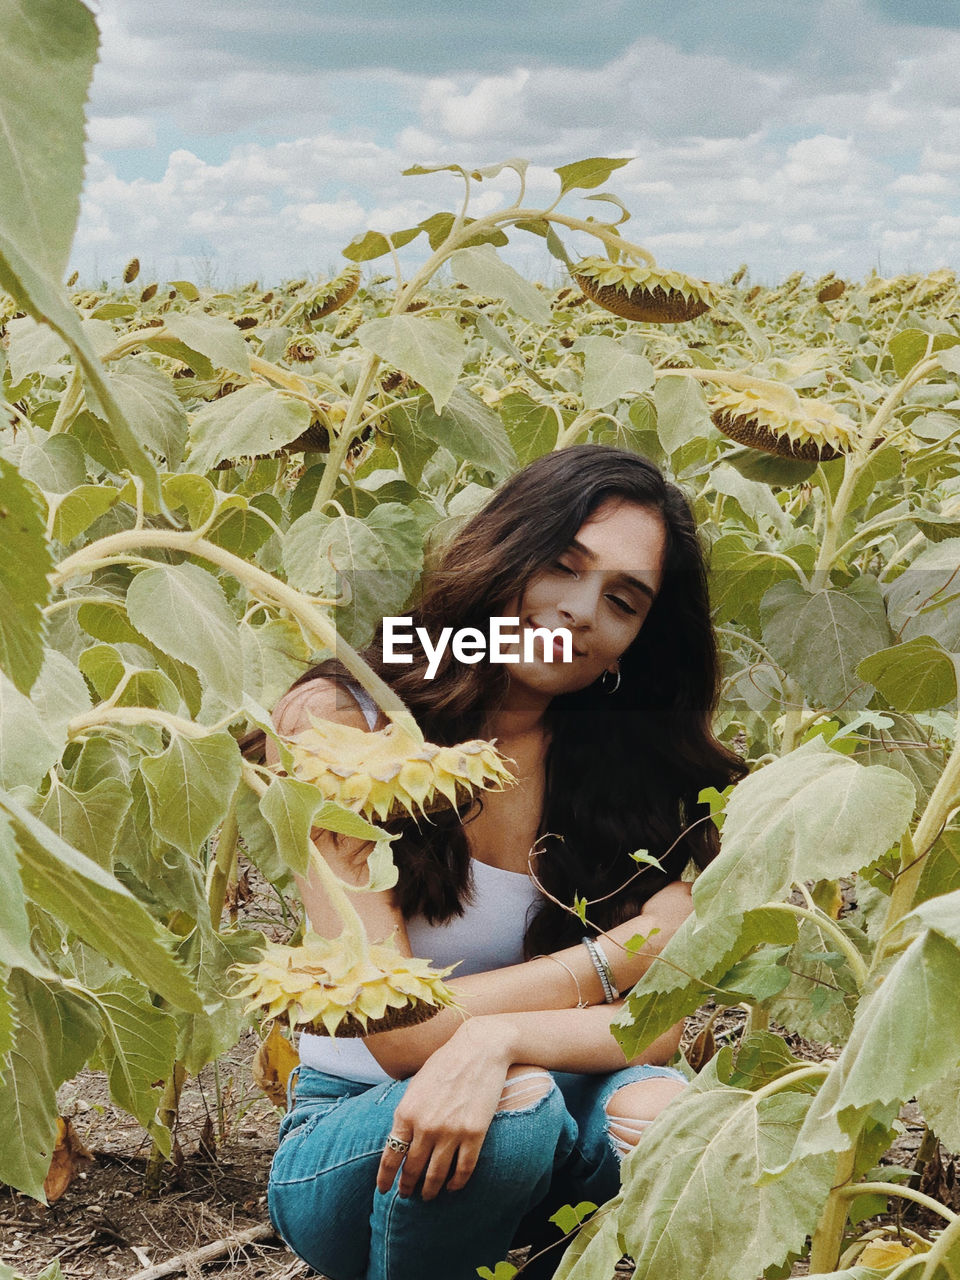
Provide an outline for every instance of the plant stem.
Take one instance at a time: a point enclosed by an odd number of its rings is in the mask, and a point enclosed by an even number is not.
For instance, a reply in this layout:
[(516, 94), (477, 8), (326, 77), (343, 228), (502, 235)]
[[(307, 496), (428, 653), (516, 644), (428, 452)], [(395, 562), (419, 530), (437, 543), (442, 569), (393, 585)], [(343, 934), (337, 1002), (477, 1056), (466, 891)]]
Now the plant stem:
[(83, 382), (80, 367), (74, 367), (64, 393), (58, 406), (48, 434), (53, 435), (65, 432), (76, 415), (83, 400)]
[(836, 1195), (846, 1199), (851, 1199), (862, 1194), (877, 1194), (887, 1196), (897, 1196), (917, 1203), (950, 1222), (958, 1220), (958, 1215), (935, 1199), (909, 1187), (883, 1182), (865, 1182), (845, 1186), (836, 1189)]
[[(933, 1280), (938, 1265), (943, 1265), (946, 1271), (949, 1263), (960, 1262), (960, 1216), (955, 1216), (953, 1221), (948, 1225), (934, 1243), (930, 1251), (924, 1258), (924, 1280)], [(956, 1250), (958, 1256), (952, 1259), (948, 1256)]]
[[(166, 1082), (161, 1102), (158, 1108), (158, 1117), (161, 1124), (170, 1131), (172, 1142), (177, 1121), (181, 1091), (186, 1078), (186, 1070), (182, 1062), (175, 1061), (170, 1075)], [(152, 1147), (145, 1174), (144, 1193), (149, 1196), (159, 1195), (162, 1170), (165, 1158), (155, 1141)]]
[(851, 1179), (856, 1164), (857, 1146), (856, 1142), (848, 1151), (838, 1154), (835, 1185), (829, 1194), (823, 1214), (812, 1238), (809, 1268), (811, 1275), (834, 1271), (839, 1258), (848, 1211), (847, 1198), (841, 1194)]
[(236, 863), (239, 832), (236, 810), (236, 797), (235, 797), (221, 827), (218, 839), (216, 856), (209, 883), (207, 896), (212, 928), (218, 932), (221, 923), (227, 886)]
[(838, 947), (844, 954), (857, 982), (858, 988), (862, 989), (868, 977), (869, 971), (868, 966), (850, 938), (845, 935), (835, 921), (824, 913), (791, 903), (769, 903), (765, 909), (784, 911), (811, 922), (824, 933), (829, 934)]
[(174, 550), (205, 559), (230, 573), (260, 599), (274, 603), (290, 612), (321, 645), (333, 652), (349, 672), (375, 700), (389, 719), (421, 743), (422, 735), (414, 719), (398, 696), (337, 633), (333, 623), (303, 594), (252, 564), (192, 532), (152, 529), (141, 529), (113, 534), (92, 543), (65, 559), (50, 577), (52, 586), (59, 586), (71, 578), (89, 572), (101, 560), (141, 548)]

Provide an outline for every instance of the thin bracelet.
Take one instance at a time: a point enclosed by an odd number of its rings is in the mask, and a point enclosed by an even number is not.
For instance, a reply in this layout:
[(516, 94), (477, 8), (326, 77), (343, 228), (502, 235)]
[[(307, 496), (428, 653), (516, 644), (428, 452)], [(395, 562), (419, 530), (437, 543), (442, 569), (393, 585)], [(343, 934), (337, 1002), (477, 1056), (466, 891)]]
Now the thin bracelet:
[(604, 969), (608, 980), (617, 997), (619, 997), (619, 985), (616, 980), (612, 967), (604, 950), (601, 945), (599, 938), (591, 939)]
[(563, 961), (558, 957), (552, 954), (542, 953), (531, 958), (545, 958), (553, 960), (564, 968), (573, 980), (576, 988), (578, 1000), (576, 1008), (581, 1009), (590, 1008), (589, 1004), (584, 1002), (578, 979), (572, 969)]
[(604, 993), (605, 1003), (612, 1004), (617, 1000), (617, 994), (607, 972), (607, 968), (598, 951), (594, 940), (585, 935), (581, 941), (586, 948), (596, 970)]

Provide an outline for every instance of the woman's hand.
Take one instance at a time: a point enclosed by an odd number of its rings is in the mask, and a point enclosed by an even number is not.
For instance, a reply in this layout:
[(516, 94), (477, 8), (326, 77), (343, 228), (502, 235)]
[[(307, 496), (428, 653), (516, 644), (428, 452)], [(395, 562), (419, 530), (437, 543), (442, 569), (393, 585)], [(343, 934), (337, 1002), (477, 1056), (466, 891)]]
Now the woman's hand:
[(447, 1187), (450, 1192), (464, 1187), (476, 1165), (485, 1135), (498, 1107), (511, 1060), (505, 1044), (489, 1034), (489, 1020), (483, 1020), (488, 1024), (482, 1039), (467, 1021), (442, 1045), (437, 1048), (409, 1081), (405, 1094), (395, 1110), (391, 1134), (410, 1143), (405, 1156), (386, 1147), (379, 1166), (376, 1188), (383, 1194), (392, 1187), (398, 1167), (403, 1164), (398, 1194), (409, 1198), (423, 1174), (422, 1200), (435, 1199), (453, 1168)]

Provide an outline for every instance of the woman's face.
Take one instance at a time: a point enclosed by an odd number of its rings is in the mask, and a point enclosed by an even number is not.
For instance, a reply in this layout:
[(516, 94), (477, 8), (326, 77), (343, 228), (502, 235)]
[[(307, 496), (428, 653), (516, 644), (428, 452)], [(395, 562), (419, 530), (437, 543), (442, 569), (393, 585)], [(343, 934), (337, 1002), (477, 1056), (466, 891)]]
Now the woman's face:
[(618, 496), (604, 500), (578, 530), (572, 543), (528, 583), (522, 597), (504, 610), (507, 616), (520, 616), (520, 629), (567, 627), (573, 635), (573, 661), (562, 663), (558, 645), (552, 664), (543, 658), (543, 641), (535, 641), (535, 660), (507, 666), (512, 695), (524, 691), (549, 697), (585, 688), (601, 677), (605, 669), (615, 673), (618, 660), (636, 637), (661, 585), (667, 535), (660, 513)]

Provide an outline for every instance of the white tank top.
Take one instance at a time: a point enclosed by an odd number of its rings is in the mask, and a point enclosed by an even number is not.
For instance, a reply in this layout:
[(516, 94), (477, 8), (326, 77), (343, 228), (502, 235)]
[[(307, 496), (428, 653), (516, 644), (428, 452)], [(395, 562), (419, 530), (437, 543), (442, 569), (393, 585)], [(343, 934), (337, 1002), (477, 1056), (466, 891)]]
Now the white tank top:
[[(465, 906), (464, 914), (439, 925), (431, 925), (419, 915), (406, 921), (412, 955), (430, 960), (437, 968), (457, 964), (453, 978), (519, 963), (523, 960), (522, 940), (539, 893), (527, 873), (509, 871), (471, 859), (472, 901)], [(391, 1079), (359, 1038), (330, 1038), (302, 1032), (298, 1044), (302, 1064), (344, 1078), (374, 1085)], [(377, 706), (363, 688), (348, 683), (372, 730), (378, 716)]]

